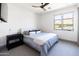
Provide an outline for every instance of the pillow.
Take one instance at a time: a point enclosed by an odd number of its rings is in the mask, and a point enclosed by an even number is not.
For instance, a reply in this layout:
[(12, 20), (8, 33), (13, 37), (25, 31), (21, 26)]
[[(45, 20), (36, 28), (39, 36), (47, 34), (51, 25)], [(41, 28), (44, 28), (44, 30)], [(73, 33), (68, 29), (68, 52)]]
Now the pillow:
[(30, 33), (28, 34), (32, 35), (36, 34), (35, 31), (28, 32)]
[(40, 33), (42, 31), (38, 30), (29, 30), (29, 33), (30, 35)]
[(36, 33), (39, 34), (37, 33), (41, 33), (41, 31), (37, 31)]
[(29, 31), (24, 31), (23, 34), (25, 35), (29, 35)]

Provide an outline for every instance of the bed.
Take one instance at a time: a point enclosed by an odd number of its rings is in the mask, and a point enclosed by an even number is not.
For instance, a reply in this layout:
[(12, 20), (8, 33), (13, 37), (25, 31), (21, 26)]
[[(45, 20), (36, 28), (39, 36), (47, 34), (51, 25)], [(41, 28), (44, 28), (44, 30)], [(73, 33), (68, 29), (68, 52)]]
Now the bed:
[(24, 40), (23, 40), (25, 44), (31, 45), (30, 46), (38, 51), (39, 51), (41, 56), (47, 56), (48, 53), (52, 46), (53, 47), (58, 41), (58, 36), (56, 34), (52, 33), (38, 32), (37, 34), (35, 31), (35, 34), (32, 30), (32, 34), (30, 31), (30, 35), (24, 35)]

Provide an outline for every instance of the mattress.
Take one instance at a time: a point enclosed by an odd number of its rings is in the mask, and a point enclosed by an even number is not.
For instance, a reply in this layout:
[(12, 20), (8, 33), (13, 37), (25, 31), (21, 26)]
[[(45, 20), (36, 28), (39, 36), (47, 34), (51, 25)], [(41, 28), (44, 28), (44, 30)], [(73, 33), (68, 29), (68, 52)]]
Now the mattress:
[(56, 34), (50, 33), (46, 33), (42, 32), (44, 33), (40, 33), (32, 35), (24, 35), (24, 42), (32, 47), (40, 52), (41, 55), (47, 55), (48, 51), (50, 48), (51, 47), (58, 41), (58, 36)]
[(24, 43), (25, 43), (29, 45), (33, 48), (40, 52), (40, 50), (41, 46), (38, 45), (34, 42), (33, 41), (34, 39), (27, 36), (24, 36), (24, 41), (23, 39)]

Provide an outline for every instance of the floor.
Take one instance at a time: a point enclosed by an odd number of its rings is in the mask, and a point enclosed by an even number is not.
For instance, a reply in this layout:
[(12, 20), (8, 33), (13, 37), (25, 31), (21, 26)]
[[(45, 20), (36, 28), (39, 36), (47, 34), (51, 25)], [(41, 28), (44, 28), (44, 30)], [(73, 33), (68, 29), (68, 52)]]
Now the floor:
[[(65, 41), (60, 41), (56, 44), (54, 44), (56, 45), (52, 47), (48, 54), (48, 56), (79, 56), (79, 47), (74, 43), (69, 42)], [(22, 45), (20, 46), (19, 46), (8, 51), (7, 50), (3, 48), (4, 49), (0, 50), (0, 55), (4, 55), (13, 56), (40, 56), (40, 53), (35, 50), (31, 48), (26, 45)]]

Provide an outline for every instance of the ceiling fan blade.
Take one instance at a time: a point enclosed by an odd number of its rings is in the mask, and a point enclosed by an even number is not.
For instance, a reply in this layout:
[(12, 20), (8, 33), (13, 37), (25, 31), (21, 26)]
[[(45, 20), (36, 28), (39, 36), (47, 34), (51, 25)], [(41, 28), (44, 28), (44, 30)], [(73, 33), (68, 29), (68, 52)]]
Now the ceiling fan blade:
[(41, 7), (39, 6), (31, 6), (34, 7)]
[(50, 3), (46, 3), (42, 6), (46, 6)]
[(34, 7), (38, 8), (38, 7), (43, 9), (45, 12), (46, 10), (44, 7), (48, 5), (50, 3), (41, 3), (41, 6), (31, 6)]
[(47, 5), (50, 3), (45, 3)]

